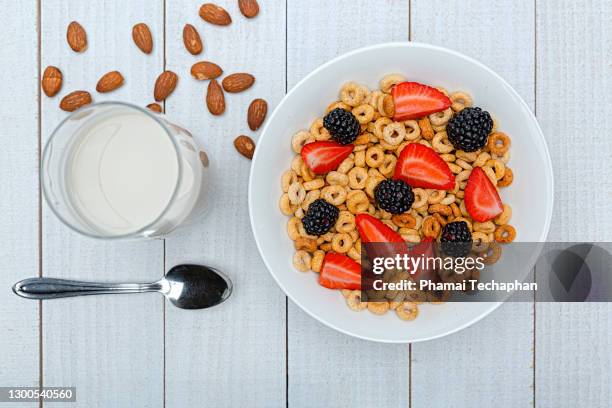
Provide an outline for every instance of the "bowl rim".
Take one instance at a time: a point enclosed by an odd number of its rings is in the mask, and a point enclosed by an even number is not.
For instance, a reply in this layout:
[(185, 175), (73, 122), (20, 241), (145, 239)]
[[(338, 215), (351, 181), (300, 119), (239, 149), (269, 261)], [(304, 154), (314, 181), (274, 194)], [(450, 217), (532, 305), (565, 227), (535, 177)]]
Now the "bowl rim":
[[(293, 94), (314, 76), (320, 72), (344, 59), (354, 55), (384, 48), (406, 47), (413, 48), (421, 48), (438, 51), (456, 56), (487, 71), (504, 85), (529, 114), (534, 124), (540, 140), (546, 160), (545, 173), (548, 184), (548, 195), (550, 199), (546, 204), (546, 218), (539, 242), (545, 242), (549, 233), (552, 218), (554, 202), (554, 176), (551, 157), (545, 137), (534, 113), (516, 90), (503, 78), (493, 70), (481, 62), (460, 52), (443, 47), (426, 43), (407, 41), (399, 42), (385, 42), (358, 48), (337, 56), (330, 60), (320, 65), (295, 84), (284, 96), (275, 108), (261, 132), (259, 140), (267, 135), (268, 129), (282, 107)], [(334, 325), (312, 312), (307, 308), (290, 293), (272, 270), (267, 258), (264, 254), (255, 226), (253, 205), (254, 183), (254, 167), (260, 155), (259, 150), (255, 149), (250, 169), (248, 188), (248, 208), (251, 228), (259, 254), (270, 274), (286, 296), (302, 310), (315, 319), (326, 326), (347, 335), (365, 340), (382, 343), (406, 344), (432, 340), (450, 335), (471, 326), (487, 316), (505, 302), (490, 302), (478, 316), (454, 328), (432, 336), (427, 336), (410, 340), (395, 340), (375, 338), (354, 333)]]

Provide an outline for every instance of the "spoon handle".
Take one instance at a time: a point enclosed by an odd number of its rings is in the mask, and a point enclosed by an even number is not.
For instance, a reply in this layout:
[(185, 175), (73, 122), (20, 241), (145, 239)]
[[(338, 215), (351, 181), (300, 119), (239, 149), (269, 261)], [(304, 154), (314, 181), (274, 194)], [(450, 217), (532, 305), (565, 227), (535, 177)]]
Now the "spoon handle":
[(16, 283), (12, 288), (15, 294), (25, 298), (34, 299), (50, 299), (86, 295), (128, 293), (154, 292), (161, 289), (161, 284), (158, 282), (143, 284), (137, 283), (124, 283), (120, 284), (108, 283), (101, 283), (77, 281), (52, 278), (29, 278)]

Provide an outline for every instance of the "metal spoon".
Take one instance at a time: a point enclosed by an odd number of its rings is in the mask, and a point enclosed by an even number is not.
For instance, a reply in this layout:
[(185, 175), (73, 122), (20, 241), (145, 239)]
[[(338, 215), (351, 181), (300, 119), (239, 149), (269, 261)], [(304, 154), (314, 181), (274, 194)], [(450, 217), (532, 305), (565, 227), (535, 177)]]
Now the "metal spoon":
[(160, 292), (178, 308), (187, 309), (201, 309), (210, 307), (220, 304), (228, 298), (232, 291), (232, 284), (229, 278), (222, 273), (210, 267), (198, 265), (177, 265), (170, 269), (166, 275), (157, 282), (147, 283), (106, 283), (84, 282), (51, 278), (34, 278), (26, 279), (16, 283), (12, 288), (15, 294), (25, 298), (34, 299), (50, 299), (86, 295), (127, 293)]

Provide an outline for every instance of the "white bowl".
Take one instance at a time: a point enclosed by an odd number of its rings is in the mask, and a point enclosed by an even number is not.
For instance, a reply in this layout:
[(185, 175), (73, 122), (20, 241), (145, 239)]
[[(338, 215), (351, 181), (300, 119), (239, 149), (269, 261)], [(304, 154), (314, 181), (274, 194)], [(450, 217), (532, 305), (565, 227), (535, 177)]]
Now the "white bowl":
[[(526, 104), (511, 86), (486, 66), (457, 52), (434, 46), (416, 43), (387, 43), (356, 50), (340, 56), (321, 66), (300, 81), (284, 98), (270, 117), (258, 143), (251, 169), (249, 188), (249, 208), (252, 228), (259, 251), (268, 269), (278, 284), (292, 301), (317, 320), (343, 333), (373, 341), (401, 343), (429, 340), (453, 333), (474, 323), (494, 310), (501, 303), (448, 303), (441, 305), (422, 305), (418, 319), (411, 322), (402, 321), (393, 313), (377, 316), (365, 311), (359, 313), (349, 310), (340, 292), (321, 287), (317, 282), (318, 274), (298, 272), (292, 265), (294, 247), (286, 232), (288, 218), (281, 213), (278, 205), (281, 194), (280, 177), (289, 167), (294, 154), (291, 149), (291, 137), (299, 129), (308, 129), (314, 119), (323, 115), (328, 104), (338, 99), (338, 93), (342, 84), (348, 81), (355, 81), (377, 89), (380, 78), (389, 73), (402, 73), (410, 80), (443, 87), (451, 91), (465, 90), (473, 97), (475, 104), (489, 111), (498, 122), (500, 129), (512, 137), (510, 165), (514, 173), (514, 183), (501, 191), (502, 199), (513, 207), (512, 223), (516, 228), (518, 242), (544, 242), (549, 229), (553, 203), (553, 177), (551, 161), (545, 140), (535, 118)], [(533, 267), (537, 253), (522, 260), (520, 266), (527, 272)]]

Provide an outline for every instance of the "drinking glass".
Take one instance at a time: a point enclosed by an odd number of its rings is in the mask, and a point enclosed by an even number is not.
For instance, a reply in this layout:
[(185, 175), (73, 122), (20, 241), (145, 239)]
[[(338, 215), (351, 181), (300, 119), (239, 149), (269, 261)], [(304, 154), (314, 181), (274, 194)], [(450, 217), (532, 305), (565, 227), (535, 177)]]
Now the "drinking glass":
[(188, 131), (168, 120), (166, 116), (128, 103), (118, 102), (102, 102), (89, 105), (72, 113), (58, 125), (44, 148), (41, 167), (41, 183), (46, 201), (58, 218), (71, 229), (90, 237), (106, 239), (133, 238), (162, 238), (177, 228), (192, 223), (203, 215), (205, 208), (205, 199), (209, 185), (209, 162), (207, 154)]

